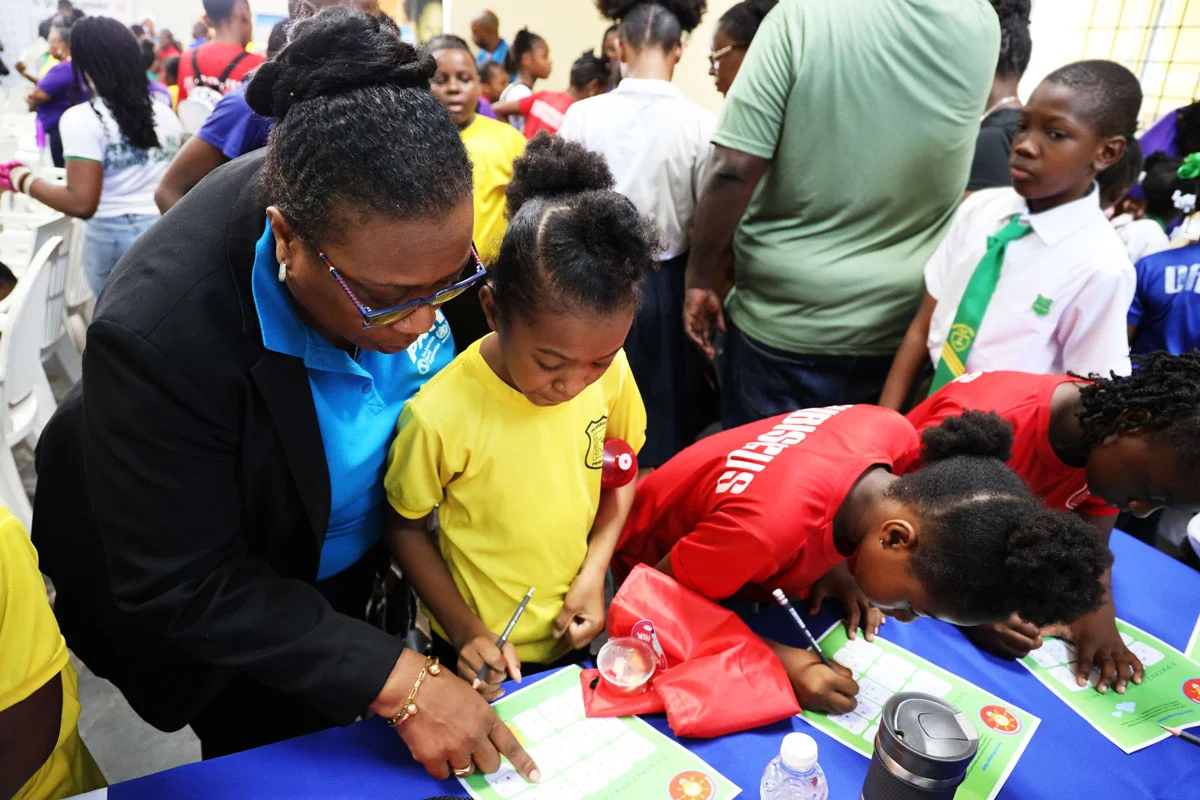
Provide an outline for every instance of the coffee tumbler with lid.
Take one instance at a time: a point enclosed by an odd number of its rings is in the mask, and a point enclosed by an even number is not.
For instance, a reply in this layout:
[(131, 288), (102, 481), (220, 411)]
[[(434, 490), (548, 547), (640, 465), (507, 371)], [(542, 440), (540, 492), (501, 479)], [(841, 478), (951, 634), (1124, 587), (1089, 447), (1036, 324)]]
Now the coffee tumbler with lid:
[(978, 750), (978, 733), (968, 718), (953, 706), (933, 696), (914, 692), (894, 694), (885, 704), (868, 773), (861, 794), (862, 800), (946, 800), (953, 798)]

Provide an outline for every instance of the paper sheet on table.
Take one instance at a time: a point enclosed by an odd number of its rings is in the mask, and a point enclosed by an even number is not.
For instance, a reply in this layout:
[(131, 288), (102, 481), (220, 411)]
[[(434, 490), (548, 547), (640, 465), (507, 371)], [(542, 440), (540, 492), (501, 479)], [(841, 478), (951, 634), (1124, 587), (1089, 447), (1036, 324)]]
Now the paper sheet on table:
[(476, 774), (460, 781), (475, 800), (616, 800), (729, 800), (742, 793), (739, 788), (693, 753), (636, 717), (589, 719), (585, 716), (579, 667), (567, 667), (495, 702), (494, 707), (538, 765), (543, 777), (538, 785), (527, 784), (506, 760), (499, 772), (487, 776)]
[(1189, 639), (1185, 654), (1194, 662), (1200, 663), (1200, 618), (1199, 616)]
[(1130, 683), (1123, 695), (1112, 690), (1102, 695), (1093, 689), (1099, 674), (1094, 668), (1087, 686), (1078, 687), (1075, 675), (1075, 648), (1067, 642), (1054, 638), (1046, 639), (1044, 645), (1020, 661), (1034, 675), (1104, 736), (1127, 753), (1132, 753), (1171, 735), (1160, 727), (1160, 723), (1183, 729), (1200, 724), (1200, 666), (1157, 638), (1118, 618), (1117, 627), (1128, 648), (1142, 661), (1146, 671), (1141, 685)]
[(883, 706), (894, 693), (914, 691), (936, 696), (954, 705), (974, 723), (979, 736), (979, 750), (955, 796), (957, 800), (991, 800), (997, 795), (1020, 758), (1040, 722), (1039, 718), (906, 650), (877, 636), (874, 642), (867, 642), (861, 635), (849, 641), (843, 624), (837, 622), (819, 638), (822, 649), (832, 660), (849, 668), (860, 687), (857, 709), (846, 714), (834, 715), (805, 711), (800, 717), (867, 758), (871, 756)]

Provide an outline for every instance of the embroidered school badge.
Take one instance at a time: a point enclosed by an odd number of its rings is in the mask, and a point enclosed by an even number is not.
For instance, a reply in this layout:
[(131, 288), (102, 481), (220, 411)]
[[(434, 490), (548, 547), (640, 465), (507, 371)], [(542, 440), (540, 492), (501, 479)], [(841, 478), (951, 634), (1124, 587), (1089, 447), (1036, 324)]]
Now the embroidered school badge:
[(975, 330), (970, 326), (963, 323), (954, 323), (947, 338), (947, 342), (956, 353), (961, 353), (967, 350), (970, 346), (976, 334)]
[(1039, 294), (1032, 306), (1032, 310), (1037, 314), (1043, 316), (1049, 313), (1053, 302), (1053, 300), (1044, 296)]
[(601, 469), (603, 465), (603, 452), (607, 423), (607, 414), (599, 419), (589, 423), (585, 431), (588, 441), (588, 447), (585, 457), (585, 466), (590, 469)]

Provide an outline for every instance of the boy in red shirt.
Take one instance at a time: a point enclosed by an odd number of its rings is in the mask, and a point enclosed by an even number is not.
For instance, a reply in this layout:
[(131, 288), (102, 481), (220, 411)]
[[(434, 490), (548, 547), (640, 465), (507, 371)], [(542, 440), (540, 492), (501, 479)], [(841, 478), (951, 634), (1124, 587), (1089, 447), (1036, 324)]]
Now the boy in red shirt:
[[(239, 84), (248, 72), (263, 63), (263, 57), (245, 51), (253, 35), (253, 18), (247, 0), (203, 0), (207, 17), (215, 32), (212, 40), (180, 55), (178, 71), (179, 101), (185, 100), (197, 85), (207, 86), (223, 96)], [(200, 74), (196, 74), (197, 66)]]
[[(907, 621), (918, 615), (974, 624), (1005, 619), (1015, 610), (1048, 623), (1074, 619), (1098, 607), (1105, 593), (1100, 580), (1112, 557), (1086, 524), (1069, 514), (1045, 509), (1002, 461), (1009, 457), (1013, 437), (1005, 424), (993, 415), (969, 414), (970, 426), (956, 419), (922, 435), (924, 468), (900, 478), (919, 445), (915, 429), (895, 411), (862, 405), (802, 410), (719, 433), (684, 450), (641, 482), (612, 564), (620, 580), (638, 563), (653, 565), (708, 599), (765, 599), (778, 587), (792, 596), (810, 593), (823, 578), (840, 582), (835, 570), (845, 561), (866, 600), (888, 614)], [(814, 653), (767, 641), (786, 668), (802, 707), (841, 713), (854, 709), (858, 686), (847, 673), (825, 670)], [(856, 595), (842, 587), (838, 596)]]
[[(1120, 507), (1144, 518), (1163, 507), (1200, 511), (1200, 352), (1179, 356), (1156, 353), (1138, 359), (1132, 376), (1089, 381), (1069, 375), (1036, 375), (1013, 372), (968, 373), (955, 380), (907, 414), (916, 429), (925, 430), (968, 409), (995, 412), (1013, 428), (1015, 443), (1009, 465), (1050, 508), (1072, 511), (1097, 529), (1106, 545)], [(1141, 682), (1144, 666), (1122, 641), (1114, 623), (1116, 614), (1105, 574), (1105, 604), (1065, 629), (1053, 631), (1073, 641), (1078, 648), (1077, 681), (1083, 687), (1092, 668), (1101, 670), (1096, 690), (1124, 692), (1128, 681)], [(1028, 622), (1014, 619), (965, 631), (983, 650), (1018, 659), (1041, 645), (1041, 629)]]
[(541, 91), (520, 100), (494, 104), (493, 108), (499, 118), (518, 115), (525, 116), (524, 135), (531, 141), (538, 132), (544, 130), (551, 134), (556, 133), (563, 123), (567, 109), (576, 101), (593, 97), (606, 91), (609, 73), (603, 61), (589, 50), (573, 63), (570, 75), (570, 86), (566, 92)]

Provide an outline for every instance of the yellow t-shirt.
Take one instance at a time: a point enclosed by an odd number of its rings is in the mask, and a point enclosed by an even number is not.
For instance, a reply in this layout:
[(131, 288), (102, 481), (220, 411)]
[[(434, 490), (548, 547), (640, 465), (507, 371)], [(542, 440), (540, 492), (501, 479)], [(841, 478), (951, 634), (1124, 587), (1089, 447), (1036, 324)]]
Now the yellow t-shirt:
[(495, 262), (507, 226), (506, 189), (513, 176), (513, 161), (524, 153), (526, 141), (523, 135), (510, 125), (477, 114), (473, 122), (460, 132), (473, 165), (474, 203), (474, 241), (483, 264), (490, 266)]
[[(645, 442), (646, 412), (623, 350), (601, 378), (570, 401), (553, 407), (539, 408), (501, 380), (484, 361), (477, 341), (422, 388), (403, 410), (389, 455), (385, 486), (390, 503), (401, 516), (416, 520), (439, 506), (440, 551), (463, 598), (489, 629), (500, 634), (530, 586), (537, 590), (510, 638), (523, 662), (552, 663), (570, 651), (569, 642), (553, 639), (552, 625), (586, 555), (589, 535), (599, 503), (602, 449), (605, 438), (621, 438), (638, 451)], [(445, 638), (445, 631), (433, 620), (435, 630)]]
[(107, 784), (78, 733), (77, 726), (80, 709), (76, 673), (69, 663), (67, 648), (47, 599), (44, 582), (38, 570), (37, 554), (22, 525), (8, 510), (0, 507), (0, 710), (8, 709), (26, 699), (61, 672), (63, 701), (59, 735), (55, 749), (48, 759), (17, 793), (14, 800), (55, 800), (100, 788)]

